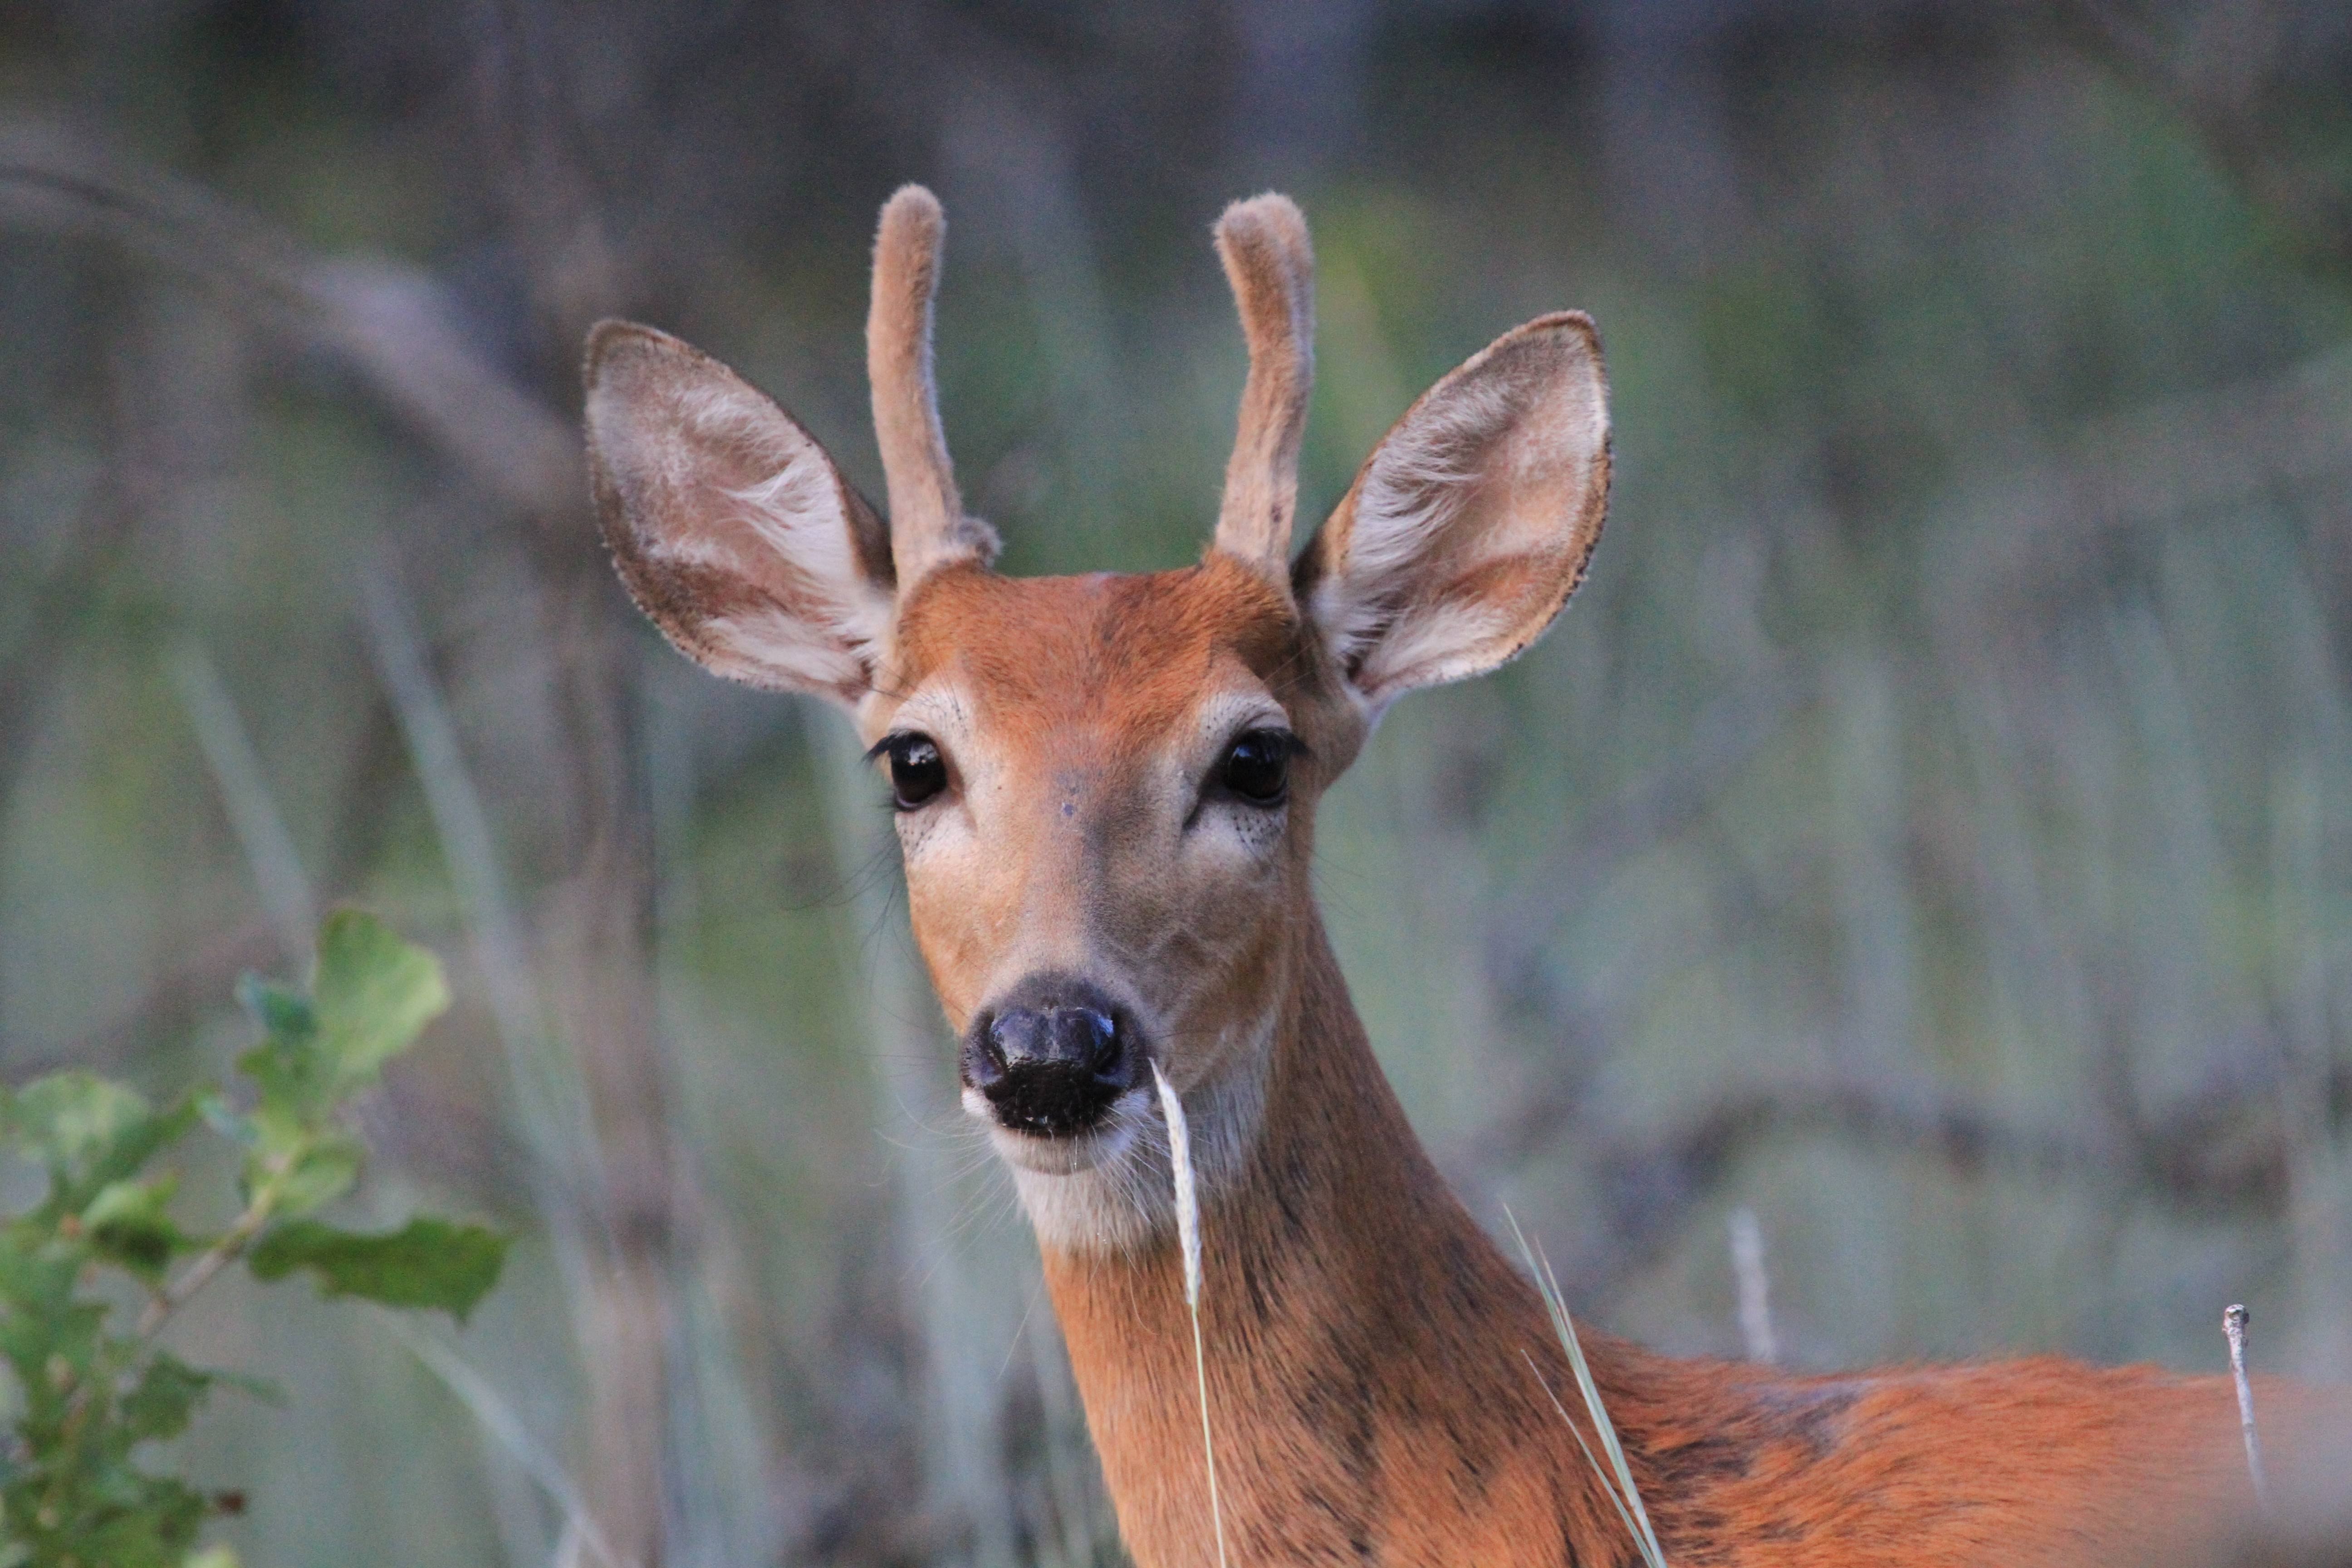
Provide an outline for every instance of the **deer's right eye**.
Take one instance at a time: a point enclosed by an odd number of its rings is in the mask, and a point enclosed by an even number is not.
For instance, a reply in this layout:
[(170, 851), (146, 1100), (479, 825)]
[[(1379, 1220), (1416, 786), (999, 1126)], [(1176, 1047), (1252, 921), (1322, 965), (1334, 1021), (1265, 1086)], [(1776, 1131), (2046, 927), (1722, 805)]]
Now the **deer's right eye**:
[(888, 736), (878, 748), (887, 755), (895, 809), (903, 812), (916, 810), (940, 794), (948, 784), (948, 767), (935, 742), (922, 734), (909, 733)]

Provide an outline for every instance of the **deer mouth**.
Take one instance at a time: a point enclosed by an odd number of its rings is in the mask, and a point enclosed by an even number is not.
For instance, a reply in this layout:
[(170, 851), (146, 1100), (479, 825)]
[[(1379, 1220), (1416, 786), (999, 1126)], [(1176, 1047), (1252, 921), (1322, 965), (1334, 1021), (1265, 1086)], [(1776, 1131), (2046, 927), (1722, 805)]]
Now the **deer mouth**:
[(979, 1086), (996, 1123), (1008, 1131), (1037, 1137), (1063, 1139), (1097, 1130), (1108, 1117), (1126, 1086), (1082, 1067), (1048, 1066), (1002, 1074), (991, 1085)]
[(967, 1089), (963, 1097), (966, 1108), (989, 1125), (992, 1145), (1016, 1173), (1070, 1179), (1120, 1163), (1134, 1144), (1138, 1127), (1149, 1118), (1142, 1092), (1130, 1093), (1086, 1130), (1057, 1133), (1031, 1131), (1009, 1126), (976, 1090)]

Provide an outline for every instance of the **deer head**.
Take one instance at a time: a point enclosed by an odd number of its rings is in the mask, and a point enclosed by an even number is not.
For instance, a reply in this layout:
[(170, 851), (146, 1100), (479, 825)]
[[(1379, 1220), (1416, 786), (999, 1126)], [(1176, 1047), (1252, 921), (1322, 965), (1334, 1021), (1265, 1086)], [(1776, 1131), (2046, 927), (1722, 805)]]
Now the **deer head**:
[(890, 784), (915, 934), (960, 1047), (964, 1105), (992, 1131), (1047, 1246), (1117, 1249), (1165, 1223), (1166, 1163), (1151, 1068), (1184, 1095), (1211, 1190), (1252, 1147), (1282, 1021), (1303, 1007), (1300, 953), (1321, 940), (1308, 887), (1316, 804), (1400, 693), (1488, 671), (1526, 649), (1552, 621), (1581, 577), (1603, 524), (1609, 470), (1606, 389), (1597, 336), (1583, 314), (1546, 315), (1507, 332), (1431, 387), (1394, 425), (1301, 554), (1290, 559), (1297, 461), (1311, 380), (1312, 259), (1305, 222), (1288, 199), (1269, 194), (1228, 208), (1214, 231), (1249, 347), (1250, 367), (1215, 535), (1200, 565), (1155, 574), (1017, 580), (991, 572), (996, 536), (962, 510), (935, 404), (929, 333), (944, 222), (929, 192), (908, 185), (882, 210), (867, 341), (875, 419), (887, 486), (887, 526), (799, 423), (719, 363), (648, 327), (606, 321), (590, 337), (586, 412), (602, 528), (630, 594), (676, 646), (712, 671), (763, 688), (822, 695), (848, 710)]

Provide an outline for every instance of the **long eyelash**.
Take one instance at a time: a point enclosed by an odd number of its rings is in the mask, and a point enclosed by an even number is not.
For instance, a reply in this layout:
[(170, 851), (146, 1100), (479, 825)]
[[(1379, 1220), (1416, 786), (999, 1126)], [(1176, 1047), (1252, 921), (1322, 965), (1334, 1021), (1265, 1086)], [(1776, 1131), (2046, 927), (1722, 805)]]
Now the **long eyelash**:
[(915, 731), (893, 731), (883, 737), (863, 753), (863, 760), (870, 763), (879, 759), (901, 743), (917, 738)]

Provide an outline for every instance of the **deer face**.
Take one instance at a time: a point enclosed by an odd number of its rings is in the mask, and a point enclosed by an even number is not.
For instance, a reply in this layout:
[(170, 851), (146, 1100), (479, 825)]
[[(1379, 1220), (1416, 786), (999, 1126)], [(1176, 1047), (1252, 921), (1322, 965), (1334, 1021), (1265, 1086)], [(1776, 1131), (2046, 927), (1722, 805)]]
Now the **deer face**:
[(1199, 567), (1144, 575), (1013, 580), (989, 572), (994, 537), (957, 503), (929, 385), (929, 314), (940, 230), (936, 204), (910, 186), (884, 211), (869, 347), (893, 522), (887, 529), (800, 426), (721, 365), (651, 330), (607, 322), (591, 338), (587, 416), (604, 532), (633, 595), (678, 647), (716, 672), (764, 686), (821, 694), (850, 710), (893, 796), (917, 941), (954, 1030), (964, 1102), (1009, 1160), (1044, 1240), (1068, 1247), (1127, 1245), (1162, 1223), (1166, 1158), (1153, 1074), (1185, 1097), (1203, 1178), (1214, 1184), (1245, 1155), (1256, 1131), (1299, 944), (1309, 931), (1314, 804), (1398, 692), (1479, 672), (1512, 657), (1545, 629), (1580, 576), (1602, 521), (1607, 479), (1605, 394), (1591, 326), (1580, 316), (1546, 317), (1509, 333), (1441, 382), (1402, 417), (1296, 564), (1286, 560), (1307, 383), (1309, 267), (1304, 226), (1286, 200), (1267, 196), (1229, 210), (1217, 236), (1251, 342), (1252, 370), (1216, 541)]
[(1329, 761), (1344, 761), (1360, 731), (1284, 595), (1238, 561), (1214, 556), (1200, 568), (1146, 575), (1013, 581), (966, 568), (929, 580), (901, 616), (888, 687), (860, 716), (891, 779), (916, 935), (951, 1025), (958, 1030), (964, 1100), (1018, 1169), (1065, 1175), (1121, 1156), (1129, 1137), (1157, 1118), (1154, 1069), (1181, 1090), (1257, 1082), (1307, 887), (1313, 805)]

